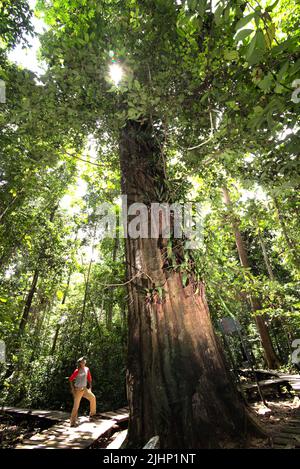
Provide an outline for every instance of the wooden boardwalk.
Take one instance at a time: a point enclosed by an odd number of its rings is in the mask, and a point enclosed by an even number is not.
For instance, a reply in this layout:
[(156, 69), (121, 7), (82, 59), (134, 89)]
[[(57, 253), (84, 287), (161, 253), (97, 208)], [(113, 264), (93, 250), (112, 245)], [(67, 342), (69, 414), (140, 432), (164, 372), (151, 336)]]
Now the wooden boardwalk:
[[(296, 418), (289, 420), (280, 433), (273, 438), (273, 445), (274, 449), (300, 449), (300, 410), (297, 414)], [(290, 374), (278, 373), (279, 377), (287, 380), (295, 393), (299, 398), (300, 394), (300, 374)]]
[(107, 449), (119, 449), (125, 440), (125, 439), (127, 435), (127, 430), (122, 430), (124, 431), (116, 432), (112, 437), (112, 441), (110, 442), (106, 448)]
[(112, 419), (119, 423), (128, 420), (128, 408), (123, 408), (116, 411), (112, 411), (101, 413), (99, 413), (99, 416), (105, 418)]
[(278, 373), (279, 378), (287, 380), (291, 386), (294, 391), (298, 394), (300, 394), (300, 375), (298, 374), (290, 374)]
[(14, 414), (18, 415), (31, 416), (39, 418), (45, 418), (49, 420), (58, 421), (65, 420), (69, 418), (70, 414), (66, 412), (51, 410), (33, 410), (21, 408), (9, 407), (5, 406), (0, 408), (1, 411), (7, 413)]
[(299, 417), (289, 420), (280, 433), (276, 435), (272, 438), (273, 442), (273, 449), (300, 449), (300, 411), (299, 413)]
[[(281, 373), (276, 371), (268, 370), (253, 370), (260, 376), (265, 376), (266, 379), (258, 381), (259, 385), (262, 390), (267, 387), (277, 388), (280, 394), (280, 389), (286, 386), (289, 390), (293, 390), (297, 395), (300, 395), (300, 374), (289, 374)], [(257, 390), (257, 382), (249, 382), (241, 384), (241, 387), (244, 391), (249, 392)], [(252, 370), (241, 370), (244, 371), (252, 372)]]
[[(57, 421), (54, 425), (47, 429), (18, 444), (14, 449), (85, 449), (92, 445), (98, 438), (112, 431), (118, 423), (128, 420), (129, 416), (127, 408), (118, 409), (117, 411), (106, 412), (102, 414), (97, 414), (97, 418), (90, 423), (89, 417), (79, 417), (77, 427), (70, 427), (69, 414), (57, 411), (41, 411), (39, 410), (31, 411), (27, 409), (20, 409), (9, 407), (3, 407), (1, 410), (7, 413), (43, 418)], [(111, 441), (111, 448), (119, 448), (127, 435), (123, 432), (119, 432)]]

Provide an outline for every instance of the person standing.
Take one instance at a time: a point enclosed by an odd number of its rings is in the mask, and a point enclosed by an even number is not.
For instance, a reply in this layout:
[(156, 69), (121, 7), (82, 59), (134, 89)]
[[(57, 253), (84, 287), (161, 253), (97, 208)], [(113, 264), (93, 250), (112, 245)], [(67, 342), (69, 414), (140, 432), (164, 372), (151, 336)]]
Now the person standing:
[[(85, 357), (80, 357), (77, 361), (78, 366), (69, 378), (70, 385), (74, 400), (73, 408), (71, 413), (70, 422), (70, 426), (72, 427), (76, 425), (78, 411), (82, 397), (88, 399), (90, 403), (90, 420), (92, 421), (96, 413), (96, 398), (92, 391), (92, 377), (89, 369), (86, 365), (86, 361)], [(89, 383), (89, 389), (87, 386)]]

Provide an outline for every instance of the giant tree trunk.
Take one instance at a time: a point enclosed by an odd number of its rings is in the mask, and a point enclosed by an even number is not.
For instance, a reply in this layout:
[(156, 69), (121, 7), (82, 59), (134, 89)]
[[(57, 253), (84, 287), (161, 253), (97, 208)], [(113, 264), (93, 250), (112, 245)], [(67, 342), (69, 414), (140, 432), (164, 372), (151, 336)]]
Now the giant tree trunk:
[[(153, 435), (159, 435), (161, 448), (209, 448), (221, 446), (229, 441), (235, 443), (259, 430), (237, 393), (213, 329), (205, 296), (203, 284), (196, 282), (191, 271), (188, 285), (184, 287), (181, 274), (166, 259), (166, 239), (134, 239), (127, 237), (126, 242), (126, 256), (129, 298), (128, 307), (129, 337), (128, 354), (127, 387), (130, 412), (130, 420), (127, 447), (142, 447)], [(122, 181), (122, 193), (128, 196), (128, 206), (135, 202), (146, 203), (150, 215), (150, 202), (158, 202), (156, 195), (166, 189), (158, 142), (149, 125), (129, 121), (121, 133), (120, 150)], [(180, 264), (180, 256), (174, 248), (173, 253)], [(162, 286), (164, 293), (159, 290)]]
[[(262, 309), (260, 300), (252, 294), (249, 295), (251, 308), (254, 314), (254, 317), (258, 331), (260, 335), (261, 342), (263, 349), (266, 362), (269, 368), (274, 369), (278, 368), (280, 364), (278, 357), (276, 355), (271, 339), (268, 328), (264, 319), (261, 315), (257, 314), (258, 311)], [(231, 213), (232, 219), (231, 221), (241, 265), (244, 269), (250, 270), (250, 264), (242, 235), (239, 228), (238, 223), (234, 216), (229, 192), (227, 188), (223, 186), (223, 192), (225, 204), (227, 205)]]

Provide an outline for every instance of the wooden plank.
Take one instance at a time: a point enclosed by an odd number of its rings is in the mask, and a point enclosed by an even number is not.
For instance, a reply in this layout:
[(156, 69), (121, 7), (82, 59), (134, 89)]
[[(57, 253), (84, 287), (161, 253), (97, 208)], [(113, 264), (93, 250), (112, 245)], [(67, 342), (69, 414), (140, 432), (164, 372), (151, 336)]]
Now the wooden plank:
[(300, 445), (300, 436), (299, 434), (297, 435), (290, 433), (282, 433), (281, 436), (282, 438), (286, 438), (295, 442), (296, 445)]
[[(253, 371), (258, 374), (277, 377), (277, 379), (271, 380), (275, 383), (279, 383), (278, 379), (286, 380), (295, 392), (300, 393), (300, 374), (292, 374), (276, 372), (271, 370), (264, 370), (256, 369)], [(254, 383), (244, 384), (243, 387), (244, 389), (249, 390), (257, 388), (257, 384), (253, 382)], [(259, 381), (260, 387), (270, 386), (274, 383), (268, 384), (263, 380)], [(245, 374), (246, 373), (253, 373), (252, 369), (241, 369), (240, 372)]]
[(293, 390), (297, 392), (298, 393), (300, 393), (300, 382), (294, 383), (290, 381), (291, 382), (289, 382)]
[(267, 376), (270, 376), (279, 377), (279, 373), (273, 370), (269, 370), (255, 369), (253, 370), (250, 368), (246, 369), (239, 369), (238, 371), (242, 374), (252, 374), (253, 376), (253, 372), (258, 375), (259, 374)]
[(274, 444), (278, 444), (289, 443), (293, 444), (296, 446), (300, 445), (300, 439), (299, 435), (287, 434), (281, 433), (280, 435), (276, 436), (273, 438)]
[(290, 380), (290, 379), (293, 380), (299, 380), (300, 378), (300, 374), (292, 374), (278, 373), (278, 376), (282, 378), (284, 378)]
[(300, 425), (300, 419), (298, 419), (292, 418), (294, 419), (289, 419), (288, 422), (290, 425), (291, 423)]
[(298, 393), (300, 393), (300, 375), (298, 374), (289, 374), (279, 373), (279, 375), (280, 377), (288, 380), (290, 385), (292, 388), (292, 389)]
[(115, 411), (111, 411), (107, 412), (99, 413), (100, 417), (104, 418), (113, 419), (117, 422), (121, 422), (125, 421), (129, 419), (129, 409), (127, 408), (123, 408)]
[(127, 421), (129, 418), (129, 416), (127, 415), (120, 415), (114, 414), (110, 416), (100, 414), (101, 417), (111, 420), (112, 418), (115, 422), (120, 423)]
[[(261, 381), (259, 381), (259, 386), (261, 387), (265, 387), (284, 383), (289, 384), (289, 383), (286, 379), (280, 378), (276, 378), (278, 379), (272, 379)], [(246, 383), (241, 386), (245, 389), (252, 389), (257, 388), (257, 383)]]
[(106, 448), (107, 449), (119, 449), (122, 445), (127, 435), (127, 430), (122, 430), (124, 431), (117, 432), (113, 435), (112, 440)]
[(127, 414), (129, 413), (129, 408), (123, 408), (121, 409), (120, 409), (116, 412)]
[(92, 443), (111, 429), (115, 425), (115, 421), (111, 420), (96, 420), (92, 422), (89, 421), (88, 417), (79, 417), (79, 425), (76, 427), (70, 427), (69, 421), (62, 422), (40, 433), (33, 436), (29, 439), (24, 441), (22, 444), (18, 444), (15, 449), (84, 449), (89, 447)]
[(286, 434), (294, 434), (300, 436), (300, 427), (295, 426), (293, 427), (287, 427), (283, 429), (283, 433)]
[(39, 418), (44, 418), (55, 421), (60, 421), (64, 420), (68, 418), (70, 414), (65, 412), (52, 410), (33, 410), (20, 408), (8, 407), (1, 407), (1, 411), (5, 413), (21, 415), (28, 416), (33, 416)]
[(287, 446), (294, 447), (296, 446), (296, 442), (293, 439), (277, 438), (274, 442), (275, 445), (282, 445)]

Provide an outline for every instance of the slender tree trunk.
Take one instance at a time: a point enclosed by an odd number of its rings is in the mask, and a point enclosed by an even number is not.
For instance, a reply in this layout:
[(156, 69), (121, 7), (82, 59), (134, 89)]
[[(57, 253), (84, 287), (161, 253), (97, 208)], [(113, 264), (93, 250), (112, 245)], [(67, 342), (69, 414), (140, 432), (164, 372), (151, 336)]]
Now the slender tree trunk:
[[(50, 353), (53, 356), (55, 352), (59, 333), (62, 324), (61, 317), (57, 324)], [(65, 303), (68, 295), (71, 277), (73, 272), (73, 265), (71, 265), (68, 272), (67, 283), (66, 287), (64, 291), (62, 300), (61, 305), (63, 306)], [(74, 240), (74, 244), (76, 245), (78, 237), (79, 226), (78, 228), (77, 226), (76, 233)]]
[[(254, 318), (259, 332), (264, 353), (265, 359), (269, 368), (274, 369), (278, 368), (280, 365), (279, 359), (276, 355), (267, 326), (263, 317), (256, 312), (262, 309), (259, 299), (250, 294), (249, 297), (252, 310), (254, 314)], [(234, 216), (229, 192), (227, 188), (223, 186), (223, 192), (225, 204), (227, 205), (231, 213), (232, 220), (231, 221), (241, 265), (244, 269), (250, 270), (250, 265), (247, 252), (245, 248), (244, 241), (241, 232), (240, 232), (238, 223)]]
[(49, 311), (50, 313), (50, 308), (51, 302), (47, 301), (45, 301), (40, 303), (38, 314), (40, 315), (37, 318), (34, 329), (34, 335), (33, 342), (32, 351), (30, 359), (31, 363), (33, 361), (39, 356), (40, 352), (41, 344), (43, 344), (44, 343), (42, 337), (43, 328), (46, 316)]
[(92, 265), (94, 260), (93, 261), (94, 249), (94, 245), (96, 234), (97, 226), (95, 225), (93, 234), (92, 239), (92, 246), (91, 255), (88, 267), (87, 276), (85, 279), (85, 288), (83, 302), (81, 314), (80, 319), (80, 325), (76, 350), (80, 350), (83, 344), (82, 343), (82, 332), (85, 316), (86, 306), (89, 294), (89, 286), (91, 270)]
[[(111, 287), (108, 304), (107, 311), (107, 324), (106, 324), (108, 329), (111, 329), (113, 316), (113, 307), (114, 293), (114, 289), (115, 288)], [(117, 254), (119, 246), (119, 237), (118, 228), (117, 231), (117, 235), (114, 239), (114, 244), (112, 258), (113, 263), (113, 267), (112, 272), (114, 278), (116, 274), (115, 261), (116, 263)]]
[(32, 281), (29, 292), (28, 293), (22, 315), (19, 327), (19, 336), (23, 335), (26, 325), (27, 324), (30, 311), (35, 292), (36, 292), (36, 288), (39, 277), (39, 271), (37, 270), (36, 269), (33, 275)]
[[(62, 324), (60, 319), (56, 326), (55, 334), (53, 340), (52, 346), (51, 348), (50, 355), (53, 356), (55, 352), (58, 338), (59, 332)], [(73, 266), (71, 266), (69, 270), (66, 288), (65, 288), (63, 296), (61, 303), (62, 307), (65, 303), (67, 298), (69, 287), (73, 269)]]
[[(130, 412), (127, 447), (140, 447), (155, 435), (159, 435), (161, 448), (206, 448), (219, 447), (230, 440), (237, 442), (246, 435), (259, 430), (237, 393), (212, 326), (204, 291), (203, 284), (196, 282), (192, 271), (188, 286), (183, 285), (181, 272), (166, 265), (166, 249), (168, 240), (160, 238), (132, 238), (128, 236), (126, 240), (126, 256), (129, 300), (128, 305), (129, 344), (128, 349), (127, 388)], [(157, 193), (165, 190), (165, 178), (157, 139), (153, 137), (153, 127), (147, 124), (129, 121), (121, 133), (120, 144), (120, 153), (122, 181), (122, 193), (128, 196), (128, 206), (135, 202), (147, 204), (149, 216), (151, 212), (150, 202), (157, 202)], [(165, 294), (158, 294), (161, 286)], [(174, 247), (174, 257), (179, 254)]]
[(85, 316), (86, 307), (88, 296), (89, 285), (91, 268), (92, 267), (93, 259), (91, 258), (89, 262), (88, 268), (87, 277), (85, 281), (85, 288), (83, 302), (80, 319), (80, 326), (78, 335), (77, 348), (77, 352), (82, 346), (83, 345), (82, 340), (82, 333)]
[(280, 225), (287, 245), (291, 254), (292, 260), (296, 268), (300, 269), (300, 259), (299, 255), (295, 241), (291, 238), (289, 234), (286, 226), (286, 222), (281, 210), (280, 207), (277, 197), (273, 197), (274, 206), (275, 206), (277, 213)]
[(275, 279), (274, 273), (269, 259), (269, 258), (264, 240), (262, 235), (260, 231), (259, 230), (258, 237), (259, 241), (262, 251), (265, 264), (266, 267), (268, 272), (269, 277), (273, 282)]
[(97, 330), (99, 337), (100, 341), (102, 338), (102, 333), (99, 321), (96, 310), (94, 303), (91, 297), (90, 298), (91, 305), (92, 307), (92, 311), (94, 315), (95, 322), (96, 324)]

